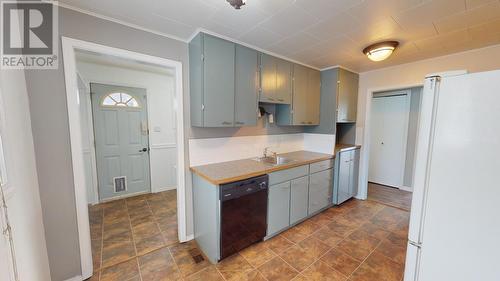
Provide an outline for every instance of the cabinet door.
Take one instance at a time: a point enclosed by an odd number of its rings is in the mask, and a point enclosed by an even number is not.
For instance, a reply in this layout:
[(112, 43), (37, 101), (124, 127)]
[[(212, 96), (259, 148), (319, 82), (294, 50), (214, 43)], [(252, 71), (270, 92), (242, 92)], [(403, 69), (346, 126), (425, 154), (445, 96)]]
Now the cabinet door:
[(331, 192), (333, 188), (333, 169), (329, 169), (324, 171), (313, 174), (310, 175), (309, 190), (309, 207), (308, 214), (312, 214), (326, 207), (330, 204), (331, 200)]
[(293, 125), (307, 125), (308, 120), (308, 112), (307, 108), (308, 100), (308, 78), (309, 74), (308, 68), (300, 65), (295, 64), (293, 68), (293, 121)]
[(353, 197), (357, 195), (358, 191), (358, 183), (359, 171), (360, 153), (360, 149), (357, 149), (353, 151), (352, 150), (351, 155), (352, 157), (350, 171), (350, 186), (349, 184), (351, 197)]
[(291, 181), (291, 188), (290, 211), (290, 224), (293, 224), (307, 217), (308, 213), (308, 199), (309, 181), (309, 177), (305, 176)]
[(234, 73), (235, 47), (234, 43), (207, 35), (204, 35), (204, 71), (203, 84), (204, 93), (203, 98), (204, 110), (204, 127), (232, 127), (234, 122)]
[(235, 68), (235, 126), (239, 127), (242, 126), (255, 126), (257, 122), (258, 90), (258, 55), (257, 51), (248, 48), (240, 45), (236, 45)]
[(268, 203), (268, 221), (267, 236), (273, 235), (289, 226), (290, 212), (290, 182), (284, 182), (284, 183), (273, 185), (269, 187)]
[(190, 99), (190, 105), (191, 125), (198, 127), (203, 127), (203, 113), (202, 109), (203, 101), (203, 87), (202, 83), (203, 71), (203, 34), (199, 33), (189, 44), (189, 67)]
[(359, 79), (358, 74), (353, 73), (343, 69), (339, 69), (338, 93), (337, 112), (337, 122), (356, 122), (357, 107), (358, 87), (358, 83)]
[(273, 103), (276, 102), (276, 58), (273, 57), (266, 54), (261, 54), (261, 58), (260, 65), (261, 63), (260, 76), (260, 102), (269, 102)]
[(351, 155), (352, 151), (346, 151), (340, 153), (339, 163), (338, 180), (338, 204), (339, 204), (351, 198), (351, 191), (349, 187), (350, 183), (351, 161), (352, 159)]
[(308, 125), (319, 125), (320, 119), (320, 91), (321, 79), (319, 71), (313, 69), (309, 69), (308, 74), (308, 87), (307, 110), (307, 121)]
[(276, 103), (285, 104), (291, 104), (292, 96), (292, 86), (291, 81), (292, 65), (290, 62), (276, 58)]

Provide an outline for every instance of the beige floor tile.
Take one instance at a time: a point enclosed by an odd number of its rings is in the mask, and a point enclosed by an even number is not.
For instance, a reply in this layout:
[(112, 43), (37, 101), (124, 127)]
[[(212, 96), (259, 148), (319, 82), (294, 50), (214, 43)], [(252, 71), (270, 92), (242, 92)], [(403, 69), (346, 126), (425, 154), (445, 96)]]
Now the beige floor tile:
[(270, 260), (276, 256), (276, 255), (273, 251), (266, 247), (265, 243), (260, 243), (256, 244), (249, 247), (241, 251), (240, 253), (252, 266), (256, 267)]
[(328, 228), (327, 227), (323, 227), (312, 235), (312, 237), (314, 237), (319, 240), (328, 245), (331, 247), (335, 247), (338, 243), (344, 239), (345, 238), (336, 234)]
[(139, 269), (137, 264), (137, 260), (135, 258), (126, 262), (118, 264), (114, 266), (104, 269), (101, 273), (100, 281), (127, 281), (131, 279), (139, 276)]
[(160, 234), (160, 230), (156, 222), (146, 222), (132, 227), (133, 236), (135, 240), (140, 240), (154, 236)]
[(353, 274), (350, 279), (354, 281), (371, 281), (375, 280), (394, 281), (398, 281), (402, 280), (403, 276), (404, 266), (395, 262), (381, 254), (374, 252)]
[(162, 247), (166, 246), (164, 242), (163, 238), (161, 234), (159, 234), (146, 238), (134, 240), (138, 256), (141, 256), (145, 254), (158, 249)]
[(253, 269), (248, 271), (234, 272), (221, 272), (225, 280), (230, 281), (266, 281), (266, 280), (262, 274), (257, 270)]
[(317, 261), (301, 273), (309, 280), (314, 281), (342, 281), (347, 280), (345, 276), (333, 269), (326, 264), (320, 261)]
[(287, 250), (280, 254), (279, 256), (296, 270), (300, 272), (306, 268), (313, 263), (316, 259), (315, 254), (307, 251), (297, 245), (294, 245)]
[(224, 280), (222, 276), (213, 265), (208, 267), (194, 274), (187, 277), (185, 281), (224, 281)]
[(272, 258), (273, 259), (258, 267), (258, 269), (267, 280), (272, 281), (285, 281), (292, 280), (299, 273), (279, 257)]
[(277, 254), (281, 253), (287, 249), (294, 245), (295, 244), (291, 242), (282, 236), (278, 235), (264, 242), (267, 247)]
[(242, 272), (251, 271), (253, 268), (248, 261), (239, 254), (235, 254), (219, 262), (216, 266), (219, 271), (224, 272)]
[(121, 241), (117, 242), (103, 242), (102, 261), (102, 266), (103, 268), (111, 266), (128, 260), (136, 256), (135, 248), (132, 241)]
[(336, 249), (332, 249), (321, 258), (321, 260), (330, 266), (334, 269), (347, 276), (351, 275), (360, 264), (361, 262), (340, 251)]
[(331, 248), (330, 246), (311, 236), (304, 240), (299, 243), (298, 245), (310, 254), (312, 255), (317, 259), (321, 257), (324, 254)]
[(120, 241), (131, 241), (132, 239), (132, 234), (129, 222), (119, 222), (114, 224), (108, 225), (105, 226), (103, 232), (103, 239), (105, 242)]

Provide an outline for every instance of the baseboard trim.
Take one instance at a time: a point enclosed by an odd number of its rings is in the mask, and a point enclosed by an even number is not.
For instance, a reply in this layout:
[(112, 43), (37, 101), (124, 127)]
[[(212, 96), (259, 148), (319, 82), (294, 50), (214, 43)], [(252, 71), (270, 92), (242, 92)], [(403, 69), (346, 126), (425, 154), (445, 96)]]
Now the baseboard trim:
[(402, 185), (404, 186), (400, 186), (399, 189), (405, 191), (412, 192), (413, 190), (413, 188), (411, 187), (406, 186)]
[(178, 188), (176, 186), (172, 186), (170, 187), (166, 187), (155, 189), (151, 192), (154, 193), (156, 193), (165, 191), (174, 190)]
[(186, 241), (180, 241), (182, 242), (186, 242), (190, 241), (194, 239), (194, 234), (190, 234), (192, 235), (187, 235), (186, 237)]
[(82, 276), (80, 275), (78, 276), (77, 276), (64, 280), (67, 281), (80, 281), (84, 280)]

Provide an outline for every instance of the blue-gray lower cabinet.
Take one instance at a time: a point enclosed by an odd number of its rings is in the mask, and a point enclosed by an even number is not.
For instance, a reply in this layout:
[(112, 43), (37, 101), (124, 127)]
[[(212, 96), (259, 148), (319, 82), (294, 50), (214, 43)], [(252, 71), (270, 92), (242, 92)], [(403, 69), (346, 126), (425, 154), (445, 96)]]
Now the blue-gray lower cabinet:
[(357, 195), (358, 191), (359, 162), (360, 154), (360, 148), (344, 151), (339, 151), (337, 155), (337, 159), (335, 162), (335, 167), (336, 173), (335, 177), (333, 201), (334, 204), (340, 204)]
[(290, 224), (294, 224), (302, 220), (307, 217), (308, 213), (308, 203), (309, 181), (309, 176), (305, 176), (291, 181), (290, 207)]
[(271, 236), (277, 233), (286, 228), (290, 225), (290, 181), (270, 186), (268, 196), (268, 221), (267, 236)]
[(331, 200), (333, 183), (333, 169), (330, 169), (309, 175), (309, 209), (308, 214), (313, 214), (325, 208), (331, 204)]

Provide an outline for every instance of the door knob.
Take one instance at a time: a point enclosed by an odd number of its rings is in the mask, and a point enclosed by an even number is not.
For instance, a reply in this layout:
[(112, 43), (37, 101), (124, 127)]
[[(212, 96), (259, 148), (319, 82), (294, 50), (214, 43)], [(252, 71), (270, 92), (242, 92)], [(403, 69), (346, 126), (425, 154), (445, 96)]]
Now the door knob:
[(142, 148), (142, 149), (138, 151), (140, 152), (147, 152), (148, 150), (148, 148)]

